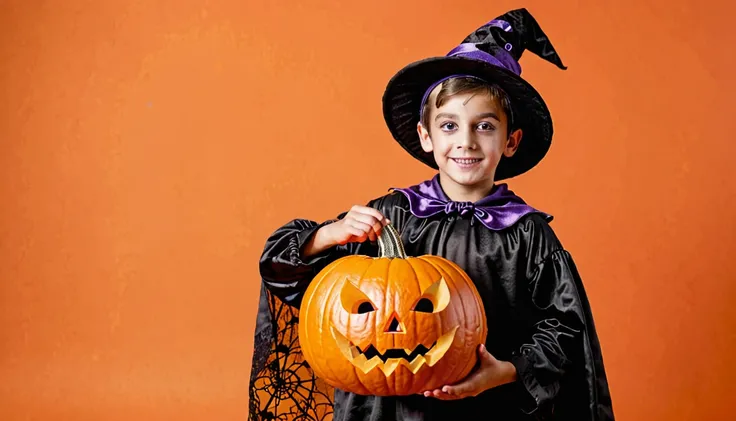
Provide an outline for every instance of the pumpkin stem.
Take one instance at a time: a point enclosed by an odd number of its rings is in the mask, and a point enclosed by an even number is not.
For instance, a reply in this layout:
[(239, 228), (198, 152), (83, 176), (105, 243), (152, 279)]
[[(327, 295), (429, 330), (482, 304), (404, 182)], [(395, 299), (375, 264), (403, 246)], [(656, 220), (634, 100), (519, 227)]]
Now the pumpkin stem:
[(407, 257), (405, 250), (398, 231), (389, 222), (382, 230), (381, 234), (378, 239), (379, 255), (382, 258), (399, 258), (406, 259)]

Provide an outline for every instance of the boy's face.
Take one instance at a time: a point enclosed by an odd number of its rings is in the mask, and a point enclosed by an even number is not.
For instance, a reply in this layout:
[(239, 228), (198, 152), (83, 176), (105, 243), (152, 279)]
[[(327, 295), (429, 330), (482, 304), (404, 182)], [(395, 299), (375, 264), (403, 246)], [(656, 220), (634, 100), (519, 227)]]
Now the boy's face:
[(520, 130), (516, 130), (509, 136), (507, 132), (507, 117), (497, 99), (493, 98), (486, 92), (474, 92), (459, 94), (447, 99), (439, 109), (435, 107), (435, 98), (442, 86), (438, 86), (431, 94), (428, 100), (431, 105), (429, 119), (430, 130), (426, 130), (421, 124), (417, 125), (423, 149), (433, 154), (442, 178), (446, 183), (443, 187), (457, 192), (465, 196), (482, 195), (472, 200), (476, 200), (489, 192), (494, 182), (495, 172), (502, 156), (512, 157), (518, 147), (522, 134)]

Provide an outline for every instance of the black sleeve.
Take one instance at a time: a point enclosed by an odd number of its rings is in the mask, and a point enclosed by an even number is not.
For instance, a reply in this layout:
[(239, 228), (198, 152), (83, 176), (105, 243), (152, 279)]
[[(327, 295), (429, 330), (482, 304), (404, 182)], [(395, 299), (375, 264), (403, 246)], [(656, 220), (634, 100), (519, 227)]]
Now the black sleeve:
[[(260, 274), (264, 285), (267, 290), (287, 304), (298, 307), (303, 294), (311, 281), (322, 269), (340, 257), (355, 254), (375, 255), (376, 246), (368, 241), (364, 243), (350, 243), (343, 245), (337, 245), (318, 254), (304, 258), (302, 252), (304, 246), (321, 227), (344, 218), (346, 211), (334, 219), (319, 223), (314, 221), (303, 219), (295, 219), (276, 230), (267, 240), (259, 264)], [(376, 208), (378, 200), (369, 201), (368, 206)]]
[(599, 344), (588, 300), (578, 271), (570, 254), (562, 248), (550, 254), (539, 263), (527, 281), (530, 296), (528, 325), (530, 330), (526, 340), (514, 354), (511, 361), (517, 369), (518, 380), (516, 385), (521, 397), (520, 404), (524, 412), (532, 413), (544, 407), (546, 412), (554, 408), (555, 413), (566, 419), (605, 421), (614, 420), (610, 395)]

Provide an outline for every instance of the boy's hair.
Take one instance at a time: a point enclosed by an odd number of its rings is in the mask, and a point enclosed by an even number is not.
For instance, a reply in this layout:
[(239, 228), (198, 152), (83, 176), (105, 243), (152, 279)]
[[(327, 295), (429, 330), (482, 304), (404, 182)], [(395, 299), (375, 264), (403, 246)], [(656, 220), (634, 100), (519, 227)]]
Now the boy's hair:
[[(481, 93), (482, 92), (488, 93), (492, 99), (496, 99), (501, 106), (507, 118), (507, 134), (511, 135), (511, 130), (513, 126), (510, 100), (507, 94), (497, 85), (492, 83), (488, 83), (478, 79), (469, 77), (455, 77), (444, 81), (435, 101), (435, 107), (440, 108), (450, 97), (460, 94), (471, 92)], [(430, 102), (428, 99), (423, 107), (421, 125), (429, 132), (431, 132), (429, 118), (430, 112)]]

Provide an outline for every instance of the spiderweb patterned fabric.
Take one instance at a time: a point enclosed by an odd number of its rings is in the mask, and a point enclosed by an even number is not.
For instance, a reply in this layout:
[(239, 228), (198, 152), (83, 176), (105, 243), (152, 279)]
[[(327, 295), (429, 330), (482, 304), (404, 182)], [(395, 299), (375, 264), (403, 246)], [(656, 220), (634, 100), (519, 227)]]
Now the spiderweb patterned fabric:
[(299, 310), (285, 303), (262, 287), (256, 330), (249, 394), (249, 421), (331, 421), (333, 417), (333, 403), (334, 389), (316, 376), (304, 358), (299, 344), (298, 333)]

